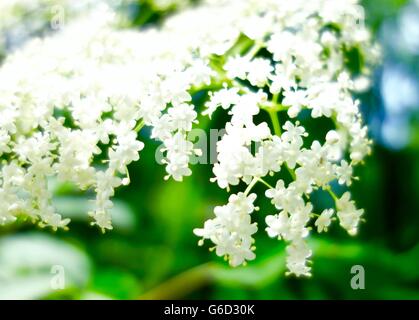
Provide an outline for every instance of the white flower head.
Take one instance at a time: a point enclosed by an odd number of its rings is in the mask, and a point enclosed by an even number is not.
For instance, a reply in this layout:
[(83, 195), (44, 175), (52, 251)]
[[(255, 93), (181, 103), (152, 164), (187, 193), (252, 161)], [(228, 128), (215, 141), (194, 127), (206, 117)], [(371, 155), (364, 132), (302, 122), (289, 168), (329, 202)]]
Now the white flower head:
[(320, 233), (327, 230), (331, 223), (331, 219), (334, 213), (334, 210), (332, 209), (325, 209), (321, 214), (316, 220), (315, 225), (316, 226), (319, 233)]

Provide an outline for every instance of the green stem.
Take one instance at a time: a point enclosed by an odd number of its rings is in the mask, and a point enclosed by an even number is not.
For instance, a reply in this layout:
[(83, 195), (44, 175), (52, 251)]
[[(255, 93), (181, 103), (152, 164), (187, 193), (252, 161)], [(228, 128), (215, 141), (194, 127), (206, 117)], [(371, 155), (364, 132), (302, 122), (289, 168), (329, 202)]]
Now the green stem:
[(135, 128), (134, 131), (138, 133), (145, 125), (145, 124), (144, 120), (141, 120)]
[(276, 189), (264, 180), (262, 178), (258, 178), (258, 181), (265, 185), (266, 186), (271, 189)]
[(330, 186), (330, 185), (324, 188), (324, 190), (326, 190), (331, 196), (336, 203), (339, 199), (338, 196), (334, 193)]
[(280, 124), (277, 113), (276, 111), (268, 110), (269, 115), (271, 119), (273, 126), (274, 132), (277, 136), (281, 136), (282, 132), (281, 129)]
[(257, 177), (253, 178), (253, 179), (246, 189), (244, 193), (246, 197), (248, 195), (254, 186), (259, 180), (259, 178), (255, 178)]
[(278, 93), (277, 93), (273, 95), (272, 100), (273, 103), (276, 104), (278, 103), (279, 95)]
[(287, 169), (289, 173), (294, 181), (296, 180), (296, 175), (294, 170), (290, 168), (289, 168), (287, 164), (285, 164), (285, 166)]
[(263, 47), (263, 43), (259, 42), (257, 42), (246, 55), (245, 57), (250, 60), (254, 58)]
[(289, 108), (282, 105), (283, 104), (276, 103), (273, 101), (269, 102), (268, 102), (261, 106), (260, 105), (261, 109), (262, 109), (268, 112), (278, 112), (287, 111), (288, 109)]

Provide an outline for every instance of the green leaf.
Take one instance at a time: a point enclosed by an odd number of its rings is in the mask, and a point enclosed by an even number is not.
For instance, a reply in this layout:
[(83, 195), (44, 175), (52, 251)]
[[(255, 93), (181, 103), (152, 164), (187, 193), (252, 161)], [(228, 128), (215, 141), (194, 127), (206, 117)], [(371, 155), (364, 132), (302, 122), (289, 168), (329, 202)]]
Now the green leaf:
[[(86, 255), (80, 250), (75, 247), (53, 237), (42, 234), (34, 233), (30, 233), (6, 237), (0, 240), (0, 299), (38, 299), (53, 294), (57, 293), (57, 291), (68, 292), (74, 290), (78, 290), (84, 287), (90, 278), (90, 264)], [(64, 287), (59, 291), (53, 284), (54, 279), (57, 275), (57, 270), (62, 270), (63, 282)]]

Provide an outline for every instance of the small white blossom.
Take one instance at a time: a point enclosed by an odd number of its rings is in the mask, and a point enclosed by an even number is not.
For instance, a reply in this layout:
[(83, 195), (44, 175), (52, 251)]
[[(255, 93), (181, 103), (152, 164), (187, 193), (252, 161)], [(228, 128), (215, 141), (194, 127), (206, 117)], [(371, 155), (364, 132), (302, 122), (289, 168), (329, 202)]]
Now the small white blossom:
[(296, 275), (297, 277), (302, 276), (311, 276), (311, 268), (307, 265), (308, 259), (312, 254), (312, 250), (308, 246), (306, 242), (302, 239), (298, 239), (293, 241), (288, 245), (286, 249), (288, 254), (286, 263), (288, 268), (289, 272)]
[(352, 180), (353, 170), (351, 165), (345, 160), (341, 160), (340, 166), (336, 165), (335, 166), (335, 171), (338, 178), (339, 185), (340, 184), (345, 184), (350, 187)]
[(247, 74), (247, 78), (251, 84), (258, 87), (262, 87), (265, 85), (273, 70), (273, 68), (269, 60), (261, 58), (257, 58), (253, 60), (248, 64)]
[(206, 105), (207, 109), (202, 114), (211, 116), (215, 112), (217, 108), (221, 106), (225, 110), (229, 109), (232, 106), (238, 103), (240, 97), (238, 94), (239, 88), (225, 88), (221, 90), (210, 94), (210, 98)]
[(246, 78), (246, 74), (250, 68), (250, 62), (246, 57), (236, 56), (237, 57), (230, 58), (227, 62), (224, 67), (226, 71), (229, 78), (238, 78), (243, 80)]
[(300, 90), (294, 91), (289, 90), (284, 92), (284, 98), (282, 102), (284, 106), (289, 106), (288, 113), (288, 114), (291, 118), (295, 118), (299, 113), (303, 107), (307, 105), (307, 94), (304, 90)]
[(337, 208), (337, 215), (339, 219), (340, 224), (343, 228), (347, 230), (350, 235), (355, 235), (357, 232), (358, 225), (361, 217), (364, 211), (363, 209), (356, 209), (354, 201), (350, 200), (350, 196), (349, 192), (345, 192), (340, 199), (339, 198), (336, 204)]
[(315, 225), (316, 226), (319, 233), (324, 232), (322, 231), (327, 231), (327, 228), (330, 226), (331, 222), (331, 217), (333, 216), (334, 212), (334, 210), (332, 209), (325, 209), (321, 214), (316, 220)]
[(216, 246), (216, 254), (219, 256), (225, 256), (229, 259), (231, 266), (237, 266), (255, 258), (253, 244), (254, 240), (252, 236), (257, 230), (256, 223), (251, 223), (250, 215), (255, 209), (253, 203), (256, 198), (256, 194), (251, 194), (247, 196), (243, 193), (230, 195), (228, 205), (214, 208), (215, 218), (206, 222), (203, 229), (195, 229), (194, 233), (204, 239), (210, 239)]
[(288, 214), (284, 211), (282, 211), (282, 212), (276, 215), (270, 215), (265, 218), (265, 221), (268, 226), (266, 230), (269, 236), (273, 238), (278, 238), (279, 240), (283, 238), (288, 238), (289, 226), (289, 219)]

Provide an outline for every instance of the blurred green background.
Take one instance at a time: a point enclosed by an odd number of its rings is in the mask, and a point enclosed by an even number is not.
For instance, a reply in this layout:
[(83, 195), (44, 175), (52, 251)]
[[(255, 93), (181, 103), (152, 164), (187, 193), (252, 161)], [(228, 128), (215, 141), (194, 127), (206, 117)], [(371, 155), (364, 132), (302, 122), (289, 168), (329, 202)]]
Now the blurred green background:
[[(231, 268), (224, 261), (208, 251), (209, 245), (198, 247), (198, 239), (191, 231), (212, 216), (213, 207), (225, 203), (229, 196), (207, 180), (211, 177), (210, 166), (194, 165), (194, 174), (182, 183), (163, 182), (164, 168), (155, 163), (156, 142), (148, 141), (139, 162), (130, 166), (131, 185), (118, 190), (115, 200), (114, 230), (105, 234), (87, 223), (88, 199), (93, 196), (79, 194), (66, 185), (54, 185), (58, 211), (73, 219), (69, 231), (41, 230), (23, 222), (0, 229), (0, 298), (39, 299), (91, 299), (98, 298), (121, 299), (397, 299), (419, 299), (419, 153), (419, 0), (364, 0), (367, 20), (384, 50), (383, 61), (374, 74), (374, 86), (370, 91), (361, 95), (362, 107), (374, 142), (374, 152), (355, 173), (361, 179), (353, 184), (352, 191), (358, 206), (365, 209), (365, 220), (357, 237), (351, 238), (335, 224), (327, 234), (311, 237), (310, 242), (313, 249), (313, 277), (300, 279), (285, 276), (284, 245), (261, 232), (256, 236), (257, 258), (245, 267)], [(135, 25), (164, 19), (164, 13), (154, 10), (148, 3), (141, 2), (129, 8), (129, 18)], [(355, 264), (365, 267), (365, 290), (353, 290), (350, 285), (351, 269)], [(51, 289), (52, 265), (64, 266), (66, 285), (64, 290)], [(258, 199), (261, 211), (255, 215), (260, 229), (264, 229), (264, 215), (271, 214), (272, 207)], [(320, 206), (327, 205), (328, 198), (318, 193), (316, 201)], [(140, 133), (143, 140), (148, 140), (149, 131), (145, 130)]]

